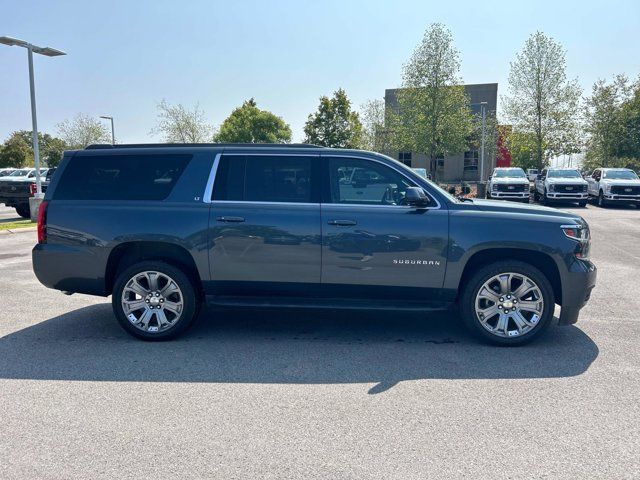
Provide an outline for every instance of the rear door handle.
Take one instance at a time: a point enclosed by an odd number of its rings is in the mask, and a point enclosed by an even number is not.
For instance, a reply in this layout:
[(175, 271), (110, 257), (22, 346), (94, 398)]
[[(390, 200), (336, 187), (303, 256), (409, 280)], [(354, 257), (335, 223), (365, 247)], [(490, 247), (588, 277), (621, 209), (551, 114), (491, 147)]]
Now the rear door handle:
[(342, 226), (353, 226), (357, 225), (357, 222), (353, 220), (331, 220), (327, 222), (329, 225)]
[(219, 216), (221, 217), (217, 217), (217, 221), (221, 222), (238, 223), (244, 222), (246, 220), (242, 217), (230, 216)]

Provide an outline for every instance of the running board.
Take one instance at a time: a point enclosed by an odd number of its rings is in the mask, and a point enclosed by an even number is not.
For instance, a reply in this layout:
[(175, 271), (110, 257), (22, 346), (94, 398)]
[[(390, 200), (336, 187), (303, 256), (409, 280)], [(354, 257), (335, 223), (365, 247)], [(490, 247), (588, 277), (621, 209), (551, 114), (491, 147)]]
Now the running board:
[(445, 302), (427, 302), (384, 300), (357, 300), (334, 298), (310, 298), (288, 297), (232, 296), (222, 296), (206, 295), (206, 305), (238, 308), (242, 307), (261, 308), (283, 308), (316, 309), (365, 310), (395, 310), (421, 312), (430, 311), (441, 311), (449, 309), (452, 304)]

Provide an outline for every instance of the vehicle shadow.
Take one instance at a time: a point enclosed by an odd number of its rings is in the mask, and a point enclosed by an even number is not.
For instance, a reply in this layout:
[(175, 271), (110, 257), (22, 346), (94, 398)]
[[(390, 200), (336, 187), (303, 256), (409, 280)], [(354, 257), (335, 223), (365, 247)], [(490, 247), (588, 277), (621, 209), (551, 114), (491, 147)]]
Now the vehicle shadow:
[(574, 326), (554, 328), (531, 345), (515, 348), (502, 348), (481, 344), (467, 334), (453, 314), (443, 314), (427, 319), (422, 314), (318, 311), (266, 310), (206, 310), (192, 330), (178, 340), (158, 343), (142, 342), (129, 337), (116, 323), (109, 304), (98, 304), (72, 311), (0, 338), (0, 379), (15, 379), (101, 381), (329, 384), (338, 383), (375, 383), (368, 393), (381, 393), (403, 380), (424, 379), (514, 379), (568, 377), (584, 373), (599, 354), (598, 346), (583, 332)]

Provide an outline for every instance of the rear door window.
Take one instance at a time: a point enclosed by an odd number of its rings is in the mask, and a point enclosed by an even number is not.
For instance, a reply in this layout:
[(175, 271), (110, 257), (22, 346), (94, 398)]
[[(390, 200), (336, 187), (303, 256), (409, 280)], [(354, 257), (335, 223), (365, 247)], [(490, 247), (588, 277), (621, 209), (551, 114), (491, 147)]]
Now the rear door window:
[(216, 179), (212, 196), (213, 200), (289, 203), (316, 203), (318, 199), (318, 182), (313, 179), (318, 176), (313, 174), (314, 166), (314, 157), (277, 155), (228, 155), (222, 157), (216, 174)]
[(77, 155), (70, 160), (61, 177), (54, 195), (54, 199), (67, 200), (163, 200), (167, 198), (191, 159), (193, 155), (179, 154), (156, 155)]

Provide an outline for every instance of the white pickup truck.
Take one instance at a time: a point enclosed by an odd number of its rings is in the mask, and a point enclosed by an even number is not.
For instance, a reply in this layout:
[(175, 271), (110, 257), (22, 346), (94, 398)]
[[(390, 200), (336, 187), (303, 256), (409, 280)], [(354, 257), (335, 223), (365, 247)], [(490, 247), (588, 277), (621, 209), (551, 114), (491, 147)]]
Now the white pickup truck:
[(581, 207), (587, 206), (588, 198), (588, 183), (583, 179), (581, 174), (577, 169), (565, 168), (546, 168), (537, 176), (534, 186), (534, 200), (547, 204), (554, 202), (578, 202)]
[(530, 183), (523, 169), (521, 168), (511, 168), (502, 167), (495, 168), (492, 174), (489, 178), (489, 182), (487, 190), (487, 198), (492, 199), (512, 200), (529, 203), (530, 199)]
[(640, 180), (637, 174), (632, 169), (618, 168), (598, 168), (587, 178), (588, 184), (588, 193), (590, 197), (596, 198), (600, 207), (605, 207), (609, 204), (616, 203), (623, 203), (636, 205), (637, 208), (640, 204)]

